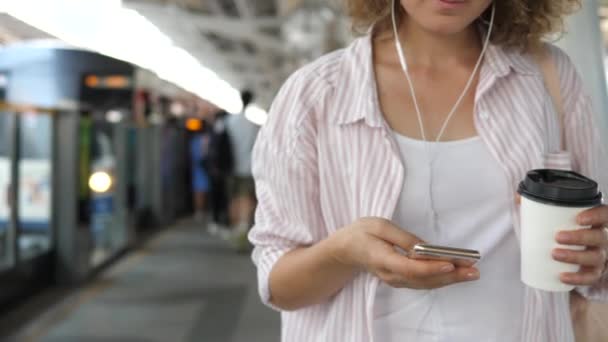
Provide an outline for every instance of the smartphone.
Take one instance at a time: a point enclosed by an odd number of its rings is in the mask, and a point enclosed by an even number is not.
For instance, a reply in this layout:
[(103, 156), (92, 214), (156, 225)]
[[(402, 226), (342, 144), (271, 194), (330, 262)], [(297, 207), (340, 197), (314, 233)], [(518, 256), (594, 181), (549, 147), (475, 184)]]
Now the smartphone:
[(470, 267), (476, 264), (481, 259), (481, 255), (479, 251), (441, 246), (422, 244), (417, 244), (407, 253), (408, 257), (420, 260), (437, 260), (450, 262), (457, 266)]

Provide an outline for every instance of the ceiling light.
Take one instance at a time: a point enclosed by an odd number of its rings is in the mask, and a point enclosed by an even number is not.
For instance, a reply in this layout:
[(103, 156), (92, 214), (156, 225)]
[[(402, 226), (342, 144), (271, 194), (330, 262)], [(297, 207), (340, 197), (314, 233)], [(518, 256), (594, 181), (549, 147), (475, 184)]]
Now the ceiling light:
[(126, 61), (156, 73), (158, 77), (173, 83), (183, 89), (200, 97), (229, 112), (240, 112), (243, 108), (239, 92), (233, 87), (199, 62), (194, 56), (178, 46), (154, 24), (136, 10), (124, 8), (121, 0), (66, 0), (44, 1), (22, 0), (5, 0), (2, 4), (7, 13), (74, 46), (86, 48), (114, 58)]
[(265, 124), (268, 118), (268, 113), (257, 105), (249, 105), (245, 110), (245, 117), (250, 121), (257, 125), (261, 126)]

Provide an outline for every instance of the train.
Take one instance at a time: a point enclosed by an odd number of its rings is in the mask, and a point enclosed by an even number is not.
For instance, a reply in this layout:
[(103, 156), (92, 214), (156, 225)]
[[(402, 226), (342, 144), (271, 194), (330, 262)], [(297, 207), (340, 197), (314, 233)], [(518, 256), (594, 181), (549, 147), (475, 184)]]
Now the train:
[(126, 62), (54, 41), (31, 41), (5, 46), (0, 52), (0, 310), (49, 286), (59, 284), (71, 285), (85, 281), (152, 234), (192, 211), (189, 177), (188, 142), (192, 133), (185, 127), (186, 120), (198, 117), (203, 109), (212, 110), (213, 106), (185, 90), (161, 79), (151, 72)]

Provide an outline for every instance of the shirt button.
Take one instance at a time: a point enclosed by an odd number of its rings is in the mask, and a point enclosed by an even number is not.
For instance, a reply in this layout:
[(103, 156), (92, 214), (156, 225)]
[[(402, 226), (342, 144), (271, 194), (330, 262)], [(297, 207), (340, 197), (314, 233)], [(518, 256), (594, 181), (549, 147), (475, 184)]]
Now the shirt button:
[(481, 119), (486, 120), (488, 120), (490, 116), (489, 116), (488, 112), (484, 111), (480, 113), (480, 115)]

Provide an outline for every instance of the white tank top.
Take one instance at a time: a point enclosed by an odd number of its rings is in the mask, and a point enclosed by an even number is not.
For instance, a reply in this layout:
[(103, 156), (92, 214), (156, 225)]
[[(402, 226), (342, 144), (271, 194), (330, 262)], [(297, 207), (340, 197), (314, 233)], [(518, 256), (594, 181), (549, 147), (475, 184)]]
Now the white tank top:
[(450, 342), (521, 341), (521, 316), (523, 312), (524, 287), (520, 280), (520, 254), (509, 211), (511, 196), (505, 174), (480, 137), (451, 142), (428, 143), (434, 162), (429, 163), (425, 142), (395, 134), (405, 169), (405, 181), (393, 222), (429, 243), (478, 250), (482, 253), (482, 260), (477, 264), (482, 277), (478, 282), (458, 284), (435, 290), (394, 289), (382, 283), (377, 290), (374, 311), (374, 330), (375, 342)]

